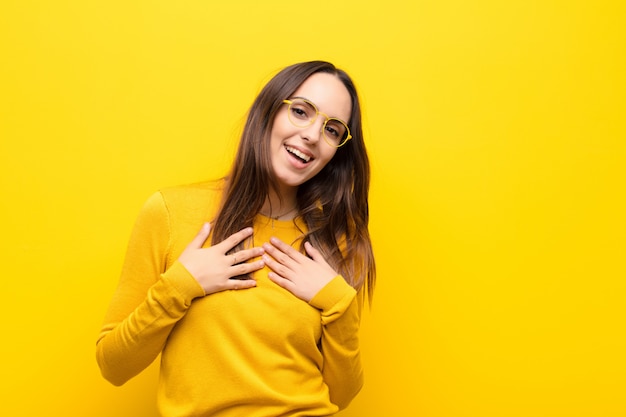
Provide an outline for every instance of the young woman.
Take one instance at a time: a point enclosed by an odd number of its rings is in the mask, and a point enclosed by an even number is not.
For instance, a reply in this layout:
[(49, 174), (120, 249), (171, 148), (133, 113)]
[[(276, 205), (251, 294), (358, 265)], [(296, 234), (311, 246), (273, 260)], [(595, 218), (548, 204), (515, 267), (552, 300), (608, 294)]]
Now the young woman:
[(272, 416), (329, 416), (346, 407), (363, 385), (358, 336), (361, 310), (366, 293), (371, 297), (376, 276), (368, 228), (369, 163), (363, 139), (359, 100), (353, 83), (346, 73), (327, 62), (315, 61), (293, 65), (282, 70), (263, 88), (251, 107), (231, 172), (221, 181), (165, 189), (148, 199), (134, 226), (120, 280), (97, 343), (97, 359), (104, 378), (119, 386), (146, 368), (161, 354), (158, 406), (162, 416)]

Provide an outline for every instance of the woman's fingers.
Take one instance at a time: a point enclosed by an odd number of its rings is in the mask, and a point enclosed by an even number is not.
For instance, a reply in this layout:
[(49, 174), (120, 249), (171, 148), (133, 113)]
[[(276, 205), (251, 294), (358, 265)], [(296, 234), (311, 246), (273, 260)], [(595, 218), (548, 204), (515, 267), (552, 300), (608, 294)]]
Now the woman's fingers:
[(297, 262), (299, 258), (303, 256), (302, 254), (289, 245), (274, 237), (270, 239), (271, 244), (266, 242), (263, 246), (264, 251), (267, 253), (279, 264), (289, 268), (293, 262)]
[(252, 288), (256, 286), (256, 281), (252, 279), (244, 280), (230, 279), (225, 285), (224, 290), (238, 290)]
[(308, 241), (304, 242), (304, 247), (306, 252), (315, 262), (322, 263), (326, 265), (328, 265), (328, 264), (325, 259), (322, 255), (319, 250), (312, 246), (312, 244)]
[(227, 256), (231, 265), (237, 265), (247, 261), (256, 257), (262, 256), (264, 252), (263, 248), (256, 247), (250, 249), (242, 250), (234, 253)]
[(309, 242), (305, 242), (304, 246), (307, 256), (276, 238), (271, 238), (270, 242), (263, 245), (265, 252), (263, 259), (270, 270), (268, 277), (275, 283), (291, 292), (296, 296), (308, 302), (326, 285), (334, 278), (337, 274), (324, 258), (320, 251), (313, 247)]
[(227, 253), (240, 243), (252, 235), (252, 228), (248, 227), (235, 233), (216, 245), (205, 247), (210, 234), (211, 228), (209, 224), (205, 223), (183, 252), (178, 259), (203, 288), (206, 295), (229, 289), (244, 289), (254, 287), (257, 283), (253, 280), (239, 280), (231, 278), (250, 274), (264, 267), (266, 263), (260, 258), (265, 251), (259, 247), (246, 249), (233, 253)]
[(197, 234), (188, 245), (187, 248), (192, 249), (200, 249), (205, 243), (210, 233), (211, 228), (209, 223), (204, 223), (203, 225)]
[(289, 291), (293, 293), (297, 292), (296, 291), (296, 287), (295, 284), (291, 281), (273, 272), (269, 272), (268, 274), (268, 278), (275, 283)]
[(241, 242), (247, 238), (252, 235), (253, 230), (251, 227), (247, 227), (231, 235), (223, 241), (216, 245), (215, 246), (220, 248), (223, 252), (225, 254)]
[(288, 274), (289, 270), (281, 261), (277, 259), (275, 254), (271, 254), (271, 257), (267, 255), (263, 255), (263, 260), (265, 264), (273, 271), (280, 276), (284, 276)]
[(270, 242), (273, 246), (281, 251), (291, 258), (294, 259), (298, 256), (302, 254), (301, 253), (291, 246), (287, 244), (279, 239), (275, 237), (271, 237), (273, 238), (270, 238)]
[(262, 259), (254, 262), (245, 262), (234, 265), (230, 268), (230, 274), (229, 272), (230, 277), (235, 277), (241, 275), (245, 275), (251, 273), (264, 267), (266, 262)]

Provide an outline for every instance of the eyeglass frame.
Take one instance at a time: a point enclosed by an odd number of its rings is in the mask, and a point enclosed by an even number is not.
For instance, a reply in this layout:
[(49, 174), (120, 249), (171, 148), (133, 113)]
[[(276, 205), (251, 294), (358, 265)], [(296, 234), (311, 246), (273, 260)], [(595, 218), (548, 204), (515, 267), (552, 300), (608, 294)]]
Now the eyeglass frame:
[[(339, 148), (345, 145), (349, 140), (353, 138), (349, 127), (347, 123), (340, 119), (335, 117), (329, 117), (326, 113), (319, 111), (318, 107), (314, 103), (307, 99), (300, 97), (295, 97), (292, 99), (285, 99), (281, 102), (288, 105), (290, 109), (295, 100), (300, 100), (312, 106), (315, 110), (316, 114), (307, 125), (303, 126), (299, 126), (292, 121), (289, 111), (287, 116), (290, 123), (296, 127), (301, 128), (305, 128), (312, 125), (317, 119), (320, 114), (324, 116), (325, 120), (322, 129), (322, 135), (326, 143), (332, 147)], [(337, 145), (330, 142), (330, 139), (327, 138), (325, 131), (326, 123), (331, 120), (335, 120), (343, 124), (346, 128), (346, 137), (341, 144)]]

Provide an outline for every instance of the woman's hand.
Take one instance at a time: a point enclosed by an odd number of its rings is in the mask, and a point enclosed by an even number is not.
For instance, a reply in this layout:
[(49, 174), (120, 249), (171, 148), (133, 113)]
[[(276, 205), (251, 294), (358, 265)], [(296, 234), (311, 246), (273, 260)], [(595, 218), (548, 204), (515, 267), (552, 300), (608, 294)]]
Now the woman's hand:
[(233, 254), (226, 255), (227, 252), (252, 234), (252, 228), (247, 228), (235, 233), (216, 245), (206, 248), (202, 247), (210, 234), (210, 225), (206, 222), (200, 231), (182, 253), (178, 259), (202, 287), (207, 295), (221, 291), (233, 289), (246, 289), (256, 286), (256, 281), (252, 279), (244, 280), (234, 280), (230, 278), (240, 275), (244, 275), (263, 268), (265, 264), (263, 260), (247, 263), (247, 261), (255, 257), (261, 256), (264, 252), (262, 248), (257, 247), (240, 251)]
[(270, 243), (266, 243), (262, 246), (266, 253), (263, 257), (264, 262), (272, 271), (267, 275), (272, 281), (289, 291), (302, 300), (308, 302), (326, 285), (338, 274), (309, 242), (305, 242), (304, 247), (310, 258), (301, 253), (289, 245), (276, 238), (271, 238)]

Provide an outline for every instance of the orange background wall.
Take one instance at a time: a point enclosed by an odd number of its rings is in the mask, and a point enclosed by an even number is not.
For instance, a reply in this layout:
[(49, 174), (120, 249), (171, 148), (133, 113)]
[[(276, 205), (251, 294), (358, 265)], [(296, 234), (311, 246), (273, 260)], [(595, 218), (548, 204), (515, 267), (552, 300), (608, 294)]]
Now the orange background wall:
[(366, 386), (343, 416), (503, 417), (626, 416), (626, 287), (625, 246), (626, 114), (625, 3), (620, 1), (533, 1), (391, 0), (383, 2), (341, 1), (166, 1), (4, 0), (0, 5), (0, 254), (2, 267), (0, 368), (2, 372), (0, 414), (8, 416), (154, 416), (155, 366), (119, 389), (101, 379), (95, 361), (95, 339), (118, 277), (129, 232), (143, 200), (160, 187), (217, 177), (227, 170), (246, 109), (263, 84), (279, 68), (301, 60), (326, 59), (349, 71), (357, 81), (364, 105), (367, 140), (372, 159), (371, 226), (380, 274), (374, 307), (363, 319), (362, 336)]

